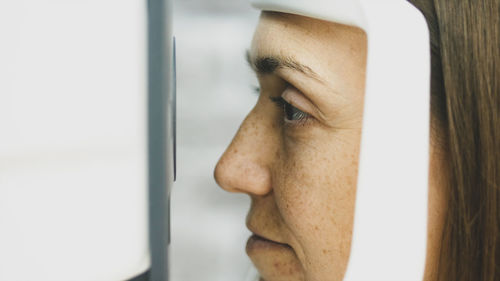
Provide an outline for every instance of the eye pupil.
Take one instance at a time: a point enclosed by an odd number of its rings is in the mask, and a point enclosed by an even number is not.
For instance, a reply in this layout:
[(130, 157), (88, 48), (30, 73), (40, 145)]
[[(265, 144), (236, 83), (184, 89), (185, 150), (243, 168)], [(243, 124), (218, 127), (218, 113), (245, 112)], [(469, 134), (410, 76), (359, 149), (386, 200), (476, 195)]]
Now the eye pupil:
[(283, 111), (284, 119), (288, 121), (299, 121), (297, 122), (305, 121), (309, 116), (308, 114), (304, 112), (293, 106), (287, 102), (281, 97), (270, 97), (271, 101), (276, 104), (276, 106), (282, 110)]
[(284, 104), (284, 109), (285, 115), (287, 120), (294, 121), (302, 120), (305, 116), (305, 113), (301, 111), (293, 106), (287, 103)]

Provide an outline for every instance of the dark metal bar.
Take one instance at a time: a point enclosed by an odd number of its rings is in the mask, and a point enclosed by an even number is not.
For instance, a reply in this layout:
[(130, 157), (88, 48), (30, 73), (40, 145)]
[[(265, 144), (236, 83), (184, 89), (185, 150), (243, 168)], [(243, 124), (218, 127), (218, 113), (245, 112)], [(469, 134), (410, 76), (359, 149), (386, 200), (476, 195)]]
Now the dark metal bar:
[(127, 281), (149, 281), (150, 279), (149, 280), (150, 276), (149, 274), (150, 272), (148, 271), (135, 277)]
[(171, 29), (172, 24), (172, 4), (170, 0), (148, 0), (148, 129), (149, 211), (149, 233), (151, 257), (151, 268), (149, 274), (149, 281), (168, 281), (169, 263), (168, 250), (170, 242), (170, 192), (174, 176), (174, 164), (173, 123), (174, 119), (173, 102), (174, 79), (173, 74), (173, 57)]

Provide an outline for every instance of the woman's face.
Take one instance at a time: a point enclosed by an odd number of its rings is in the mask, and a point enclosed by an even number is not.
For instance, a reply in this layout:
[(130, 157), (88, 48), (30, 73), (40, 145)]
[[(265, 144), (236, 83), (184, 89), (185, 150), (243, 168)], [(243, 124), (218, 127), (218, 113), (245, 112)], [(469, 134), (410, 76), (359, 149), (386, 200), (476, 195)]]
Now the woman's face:
[(255, 235), (248, 240), (246, 251), (265, 281), (286, 281), (303, 280), (314, 281), (341, 280), (346, 270), (351, 242), (364, 97), (367, 40), (364, 32), (360, 29), (294, 15), (264, 12), (259, 22), (249, 54), (249, 59), (258, 77), (261, 89), (259, 100), (242, 124), (238, 132), (216, 167), (215, 177), (220, 186), (228, 191), (248, 193), (253, 201), (247, 219), (247, 226)]
[(338, 280), (343, 276), (347, 263), (350, 248), (362, 121), (366, 55), (366, 34), (359, 29), (298, 16), (276, 13), (263, 13), (256, 31), (249, 55), (250, 61), (258, 75), (261, 91), (258, 102), (241, 126), (232, 143), (220, 160), (215, 171), (216, 180), (222, 188), (232, 191), (248, 193), (252, 199), (252, 205), (247, 218), (247, 226), (255, 234), (270, 241), (251, 238), (246, 246), (248, 254), (266, 281), (319, 280)]

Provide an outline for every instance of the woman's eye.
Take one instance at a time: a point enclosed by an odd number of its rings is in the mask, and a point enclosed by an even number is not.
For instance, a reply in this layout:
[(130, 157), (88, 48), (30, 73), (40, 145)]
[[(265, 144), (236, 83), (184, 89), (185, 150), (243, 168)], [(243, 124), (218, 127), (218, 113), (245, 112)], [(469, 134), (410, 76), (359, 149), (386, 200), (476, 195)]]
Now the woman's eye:
[(285, 103), (284, 108), (285, 117), (287, 121), (298, 121), (302, 120), (307, 117), (307, 114), (301, 111), (295, 107), (289, 104), (290, 103)]
[(271, 99), (279, 108), (283, 110), (284, 118), (285, 122), (296, 123), (301, 123), (305, 121), (309, 118), (309, 114), (306, 113), (300, 110), (287, 102), (281, 97), (275, 98), (277, 97), (271, 97)]

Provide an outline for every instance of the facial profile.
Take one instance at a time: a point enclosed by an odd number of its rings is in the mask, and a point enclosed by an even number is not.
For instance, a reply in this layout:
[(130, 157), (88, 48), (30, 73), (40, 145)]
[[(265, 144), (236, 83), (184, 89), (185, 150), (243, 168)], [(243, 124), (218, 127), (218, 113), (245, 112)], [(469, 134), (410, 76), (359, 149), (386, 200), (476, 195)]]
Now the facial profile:
[[(298, 280), (317, 281), (342, 280), (348, 264), (352, 233), (362, 126), (367, 50), (367, 36), (360, 28), (300, 16), (273, 12), (263, 12), (256, 30), (248, 57), (250, 64), (257, 74), (260, 86), (260, 95), (256, 105), (243, 122), (232, 142), (220, 159), (215, 170), (215, 178), (219, 185), (227, 191), (247, 193), (253, 199), (247, 218), (247, 226), (254, 234), (247, 243), (246, 252), (259, 271), (262, 281), (293, 281)], [(430, 202), (430, 208), (436, 204)]]

